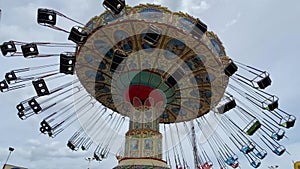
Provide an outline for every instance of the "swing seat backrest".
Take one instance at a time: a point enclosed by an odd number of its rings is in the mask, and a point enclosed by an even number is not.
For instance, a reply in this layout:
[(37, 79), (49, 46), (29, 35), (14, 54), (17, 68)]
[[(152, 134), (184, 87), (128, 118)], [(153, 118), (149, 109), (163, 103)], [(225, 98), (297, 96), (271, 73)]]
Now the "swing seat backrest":
[(225, 163), (230, 166), (234, 164), (234, 161), (230, 158), (229, 158), (225, 160)]
[(9, 87), (6, 81), (7, 80), (4, 80), (0, 82), (0, 91), (3, 92), (7, 90), (8, 88), (9, 90)]
[(234, 99), (232, 99), (229, 101), (217, 108), (218, 110), (218, 112), (219, 114), (223, 114), (236, 107), (236, 103)]
[(280, 156), (286, 151), (285, 146), (284, 148), (281, 144), (280, 146), (273, 150), (273, 151), (276, 155)]
[(71, 31), (69, 35), (68, 40), (70, 40), (77, 44), (78, 45), (82, 45), (84, 42), (85, 44), (85, 42), (87, 38), (87, 33), (82, 31), (81, 32), (79, 27), (72, 27)]
[(124, 68), (121, 64), (125, 58), (129, 57), (128, 56), (124, 51), (120, 50), (118, 50), (118, 49), (114, 51), (114, 53), (111, 66), (110, 69), (111, 72), (115, 72), (116, 70), (118, 71), (122, 71), (123, 67)]
[(296, 117), (294, 116), (290, 116), (288, 121), (287, 124), (287, 128), (295, 127), (294, 126), (296, 120)]
[(253, 161), (250, 163), (252, 167), (257, 168), (261, 165), (261, 162), (258, 160), (254, 161)]
[(226, 67), (224, 71), (225, 74), (229, 77), (233, 75), (238, 69), (237, 65), (232, 61), (226, 66)]
[(81, 148), (82, 151), (86, 151), (88, 148), (87, 149), (86, 145), (82, 145)]
[(16, 107), (19, 113), (20, 112), (24, 112), (25, 111), (25, 107), (24, 107), (23, 103), (21, 103), (16, 106)]
[(13, 81), (17, 80), (17, 77), (14, 71), (12, 71), (5, 74), (5, 79), (8, 83), (8, 84), (12, 83), (10, 82)]
[(287, 128), (288, 129), (292, 127), (294, 127), (295, 121), (296, 121), (296, 117), (291, 115), (288, 116), (281, 120), (284, 122), (281, 122), (281, 126)]
[(60, 73), (69, 74), (73, 75), (75, 70), (75, 63), (76, 59), (75, 55), (71, 55), (67, 53), (66, 54), (62, 53), (61, 55), (60, 53)]
[[(21, 111), (17, 113), (18, 117), (22, 120), (25, 120), (27, 118), (24, 111)], [(45, 132), (43, 128), (40, 128), (41, 133), (44, 133)]]
[(183, 167), (179, 166), (176, 165), (176, 169), (183, 169)]
[(213, 167), (213, 163), (211, 162), (205, 162), (202, 166), (203, 169), (211, 169)]
[(5, 42), (0, 46), (1, 50), (3, 56), (5, 56), (9, 53), (13, 53), (17, 52), (16, 46), (15, 45), (13, 41), (8, 41), (10, 42)]
[(43, 128), (45, 132), (46, 134), (46, 132), (50, 132), (52, 129), (52, 128), (48, 122), (44, 120), (39, 124), (41, 124), (41, 128)]
[(239, 167), (239, 162), (237, 161), (232, 165), (231, 166), (232, 168), (236, 168)]
[(271, 80), (268, 74), (267, 76), (262, 79), (261, 80), (257, 82), (257, 86), (258, 85), (260, 89), (264, 89), (269, 86), (270, 86), (272, 81)]
[(50, 93), (48, 88), (44, 79), (37, 79), (39, 80), (32, 81), (32, 83), (36, 92), (38, 96), (42, 96), (49, 95)]
[[(33, 112), (37, 114), (41, 112), (42, 110), (41, 106), (40, 105), (36, 100), (37, 99), (33, 98), (32, 99), (28, 101), (28, 103)], [(46, 131), (51, 131), (52, 129), (49, 124), (45, 126)]]
[(251, 144), (249, 145), (244, 146), (239, 150), (245, 154), (247, 154), (253, 151), (255, 147)]
[(230, 101), (225, 104), (224, 112), (226, 112), (236, 107), (236, 103), (234, 99)]
[(255, 152), (255, 156), (260, 159), (262, 160), (263, 159), (267, 156), (267, 152), (264, 150), (261, 151), (256, 153)]
[(102, 161), (102, 160), (99, 155), (98, 156), (96, 152), (95, 152), (93, 157), (94, 157), (96, 161)]
[(206, 32), (207, 32), (207, 25), (201, 21), (197, 18), (197, 20), (194, 26), (192, 32), (191, 30), (191, 34), (199, 39), (201, 39), (202, 35)]
[(144, 37), (143, 38), (146, 42), (153, 46), (155, 46), (159, 41), (161, 37), (161, 30), (155, 26), (154, 25), (150, 25), (148, 28), (148, 29)]
[(252, 136), (261, 126), (261, 123), (256, 119), (253, 120), (245, 127), (244, 132), (248, 135)]
[(237, 157), (232, 156), (228, 158), (225, 160), (225, 163), (230, 166), (235, 165), (233, 164), (237, 163), (237, 159), (238, 161)]
[(268, 106), (264, 109), (270, 110), (268, 111), (272, 111), (276, 109), (276, 107), (277, 109), (279, 105), (278, 100), (276, 100), (270, 104), (268, 104)]
[(238, 156), (235, 154), (230, 157), (235, 161), (239, 160), (238, 159)]
[(120, 14), (123, 9), (124, 9), (125, 5), (125, 0), (104, 0), (103, 4), (102, 4), (104, 8), (105, 8), (114, 15), (116, 15)]
[(21, 46), (21, 48), (23, 55), (25, 58), (31, 56), (35, 56), (39, 54), (38, 48), (36, 44), (32, 43), (28, 44), (26, 44)]
[(285, 133), (285, 131), (281, 129), (280, 129), (276, 132), (272, 133), (271, 137), (275, 140), (279, 141), (280, 140), (284, 137)]
[(53, 27), (56, 23), (56, 17), (57, 19), (56, 12), (54, 10), (46, 9), (44, 9), (40, 8), (39, 10), (38, 8), (37, 22), (40, 24), (52, 25)]
[(67, 146), (68, 147), (73, 151), (75, 151), (79, 148), (75, 148), (77, 147), (70, 141), (68, 141)]
[(101, 154), (101, 158), (103, 159), (107, 158), (106, 154)]

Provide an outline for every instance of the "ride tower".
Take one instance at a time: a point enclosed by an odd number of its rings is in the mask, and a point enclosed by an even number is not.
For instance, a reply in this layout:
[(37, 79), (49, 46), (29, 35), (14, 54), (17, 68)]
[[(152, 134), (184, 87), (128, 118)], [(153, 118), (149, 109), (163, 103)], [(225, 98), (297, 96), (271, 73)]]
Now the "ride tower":
[[(109, 10), (98, 17), (92, 19), (86, 26), (88, 36), (85, 42), (80, 48), (77, 55), (77, 75), (81, 83), (89, 93), (93, 95), (101, 104), (122, 115), (130, 118), (129, 130), (126, 134), (124, 155), (119, 157), (119, 165), (115, 168), (168, 168), (167, 162), (162, 160), (163, 149), (162, 136), (160, 132), (160, 124), (178, 123), (195, 119), (209, 112), (213, 106), (217, 104), (223, 96), (228, 82), (228, 76), (224, 73), (224, 69), (230, 61), (216, 35), (207, 31), (207, 26), (200, 20), (183, 13), (173, 13), (166, 8), (158, 5), (145, 4), (132, 7), (124, 6), (124, 9), (109, 8)], [(211, 42), (212, 38), (220, 46), (219, 51), (215, 51)], [(95, 74), (90, 77), (86, 77), (91, 71)], [(107, 9), (109, 4), (104, 4)]]

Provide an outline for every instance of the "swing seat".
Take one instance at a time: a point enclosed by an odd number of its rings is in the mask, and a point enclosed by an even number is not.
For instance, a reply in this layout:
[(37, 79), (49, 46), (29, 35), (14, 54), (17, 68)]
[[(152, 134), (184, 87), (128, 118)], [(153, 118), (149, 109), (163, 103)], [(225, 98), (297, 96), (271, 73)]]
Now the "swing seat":
[(87, 150), (87, 146), (86, 148), (83, 144), (81, 147), (82, 152), (83, 151)]
[(75, 70), (75, 66), (76, 58), (74, 54), (68, 53), (64, 53), (60, 54), (60, 73), (68, 74), (73, 75)]
[(285, 120), (285, 122), (281, 123), (281, 126), (287, 128), (288, 129), (292, 127), (294, 127), (296, 119), (296, 117), (291, 115), (290, 114), (287, 118), (289, 119)]
[(258, 160), (254, 160), (256, 161), (253, 161), (250, 163), (253, 168), (258, 168), (261, 164), (262, 163)]
[(226, 159), (225, 162), (226, 164), (230, 166), (233, 165), (234, 161), (233, 160), (229, 158), (230, 159)]
[(203, 169), (211, 169), (213, 167), (213, 163), (211, 162), (205, 162), (202, 166)]
[(17, 113), (18, 117), (22, 120), (24, 120), (28, 117), (25, 116), (25, 112), (23, 110), (22, 112), (19, 112)]
[(245, 128), (244, 131), (247, 135), (251, 136), (261, 127), (261, 123), (256, 119), (252, 120)]
[(41, 126), (40, 131), (45, 134), (46, 132), (50, 133), (52, 129), (52, 128), (49, 124), (49, 123), (44, 120), (40, 123)]
[(12, 83), (10, 82), (13, 81), (17, 80), (17, 77), (14, 71), (10, 71), (12, 72), (9, 72), (5, 74), (5, 78), (8, 84)]
[(235, 154), (230, 157), (235, 161), (239, 160), (238, 159), (238, 156)]
[(161, 30), (155, 26), (154, 25), (150, 25), (147, 31), (147, 32), (143, 38), (146, 42), (153, 46), (156, 46), (159, 41), (161, 37)]
[(21, 103), (16, 106), (16, 107), (19, 113), (20, 112), (24, 112), (25, 108), (23, 104)]
[(294, 116), (290, 116), (290, 118), (287, 123), (287, 128), (295, 127), (294, 126), (296, 120), (296, 117)]
[(40, 127), (40, 131), (41, 133), (46, 134), (46, 131), (44, 127)]
[(285, 133), (285, 131), (281, 129), (278, 129), (278, 131), (271, 134), (271, 137), (275, 140), (279, 141), (280, 140), (284, 137)]
[(226, 66), (226, 67), (224, 71), (227, 76), (229, 77), (233, 75), (238, 69), (237, 65), (232, 61)]
[(103, 4), (102, 4), (104, 8), (110, 12), (114, 15), (116, 15), (120, 14), (123, 9), (124, 9), (125, 5), (125, 0), (104, 0)]
[(17, 116), (18, 114), (18, 116), (21, 120), (25, 120), (26, 119), (25, 112), (25, 108), (23, 104), (24, 103), (21, 103), (16, 106), (16, 107), (18, 111)]
[(4, 80), (0, 82), (0, 91), (2, 92), (6, 91), (9, 87), (6, 81)]
[(101, 153), (101, 158), (104, 159), (108, 158), (107, 157), (107, 155), (103, 153), (102, 155)]
[(128, 57), (128, 55), (124, 52), (120, 50), (119, 51), (118, 49), (114, 51), (114, 53), (111, 66), (110, 69), (111, 72), (115, 72), (118, 68), (118, 71), (123, 71), (121, 70), (125, 67), (120, 67), (124, 65), (120, 64), (122, 63), (124, 59)]
[(77, 148), (76, 147), (71, 141), (68, 141), (67, 146), (68, 147), (73, 151), (77, 151), (79, 149)]
[(269, 86), (270, 86), (272, 81), (271, 80), (268, 74), (267, 76), (257, 82), (257, 84), (260, 89), (264, 89)]
[(99, 157), (101, 156), (99, 156), (95, 153), (94, 152), (94, 157), (96, 161), (101, 161), (103, 160)]
[(10, 42), (5, 42), (0, 46), (1, 50), (3, 56), (5, 56), (9, 53), (13, 53), (17, 52), (16, 46), (15, 45), (13, 41), (8, 41)]
[(231, 100), (222, 105), (223, 106), (218, 107), (218, 110), (219, 114), (223, 114), (228, 111), (236, 107), (236, 103), (234, 99), (232, 97)]
[(88, 150), (93, 143), (93, 140), (92, 142), (90, 138), (89, 138), (86, 140), (85, 141), (81, 146), (81, 150), (84, 151)]
[(52, 26), (56, 25), (56, 17), (57, 19), (56, 12), (54, 10), (46, 9), (44, 9), (40, 8), (39, 10), (38, 8), (37, 21), (39, 24), (52, 25)]
[(184, 76), (184, 72), (180, 69), (178, 69), (170, 76), (169, 76), (166, 82), (167, 85), (171, 87), (175, 86)]
[(273, 151), (276, 155), (281, 156), (286, 150), (284, 146), (280, 145), (280, 146), (273, 150)]
[(239, 167), (239, 162), (237, 160), (235, 163), (231, 165), (232, 168), (236, 168)]
[(71, 31), (69, 35), (68, 40), (70, 40), (77, 44), (77, 45), (81, 45), (84, 44), (87, 38), (87, 34), (86, 32), (82, 32), (82, 29), (79, 27), (72, 27)]
[(172, 76), (169, 76), (165, 83), (171, 88), (177, 84), (177, 80)]
[(194, 26), (192, 32), (191, 30), (191, 34), (199, 39), (201, 39), (203, 34), (207, 32), (207, 25), (200, 21), (198, 17), (197, 20)]
[(262, 151), (255, 153), (255, 156), (258, 158), (262, 160), (263, 159), (267, 156), (267, 154), (266, 150), (262, 150)]
[(270, 104), (269, 103), (267, 107), (264, 108), (267, 110), (272, 111), (276, 109), (276, 107), (277, 109), (279, 105), (278, 100), (279, 99), (276, 100)]
[(37, 56), (39, 53), (37, 45), (33, 43), (29, 43), (31, 44), (26, 44), (21, 46), (21, 49), (24, 57), (26, 58), (30, 56)]
[(227, 165), (232, 166), (236, 164), (237, 163), (237, 159), (232, 158), (234, 157), (230, 157), (226, 159), (225, 162)]
[(42, 109), (38, 102), (33, 98), (32, 99), (28, 101), (28, 105), (30, 106), (34, 113), (38, 114)]
[(40, 80), (32, 81), (32, 83), (38, 96), (42, 96), (49, 95), (50, 93), (46, 84), (44, 80), (45, 79), (38, 79)]
[(255, 147), (251, 144), (249, 145), (243, 146), (240, 150), (243, 154), (247, 154), (253, 151)]

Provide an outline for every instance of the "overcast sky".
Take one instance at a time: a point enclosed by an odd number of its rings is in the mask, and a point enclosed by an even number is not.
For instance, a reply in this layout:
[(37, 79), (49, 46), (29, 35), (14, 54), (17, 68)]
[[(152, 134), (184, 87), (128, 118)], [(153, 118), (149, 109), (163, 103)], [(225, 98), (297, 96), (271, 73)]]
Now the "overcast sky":
[[(267, 90), (280, 96), (280, 107), (300, 118), (298, 105), (300, 98), (299, 86), (300, 82), (299, 74), (300, 24), (300, 0), (283, 1), (275, 0), (254, 0), (250, 1), (232, 0), (199, 0), (195, 1), (189, 0), (154, 0), (132, 0), (126, 2), (132, 6), (141, 3), (154, 3), (168, 6), (171, 10), (187, 12), (196, 17), (200, 18), (208, 25), (209, 29), (218, 34), (225, 46), (228, 55), (234, 59), (269, 71), (273, 81), (272, 87)], [(72, 152), (65, 147), (66, 140), (73, 134), (67, 132), (52, 140), (39, 133), (38, 129), (40, 117), (33, 118), (25, 121), (20, 121), (16, 114), (15, 104), (33, 95), (32, 91), (19, 92), (0, 94), (0, 165), (3, 165), (8, 153), (8, 147), (12, 145), (16, 149), (10, 159), (10, 163), (27, 167), (31, 169), (52, 169), (56, 168), (69, 169), (78, 169), (87, 168), (89, 163), (83, 158), (88, 157), (91, 153)], [(0, 22), (0, 43), (10, 40), (29, 41), (43, 41), (66, 42), (67, 35), (38, 25), (36, 21), (36, 10), (41, 7), (52, 8), (57, 10), (82, 22), (87, 22), (90, 18), (103, 12), (102, 1), (92, 0), (53, 0), (49, 1), (33, 0), (0, 0), (0, 9), (2, 9), (2, 18)], [(283, 141), (291, 155), (286, 154), (278, 158), (271, 153), (263, 162), (262, 169), (272, 164), (279, 165), (281, 169), (292, 168), (292, 160), (300, 160), (300, 145), (299, 126), (297, 122), (294, 128), (287, 131), (289, 138)], [(22, 58), (16, 59), (10, 59), (0, 56), (0, 75), (3, 79), (5, 73), (12, 69), (25, 67), (32, 62)], [(91, 168), (111, 168), (118, 163), (114, 157), (101, 163), (91, 162)], [(69, 29), (74, 25), (67, 23), (59, 23)], [(243, 160), (242, 168), (251, 168)]]

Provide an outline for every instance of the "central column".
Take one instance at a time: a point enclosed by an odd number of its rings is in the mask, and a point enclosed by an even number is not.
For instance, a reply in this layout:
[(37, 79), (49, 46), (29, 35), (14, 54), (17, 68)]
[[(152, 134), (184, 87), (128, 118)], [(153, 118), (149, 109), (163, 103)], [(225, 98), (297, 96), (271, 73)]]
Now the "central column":
[(129, 130), (126, 134), (125, 149), (124, 156), (119, 161), (119, 165), (114, 169), (120, 169), (124, 168), (129, 169), (135, 169), (137, 168), (142, 169), (150, 167), (157, 167), (161, 169), (169, 169), (167, 163), (162, 160), (162, 135), (159, 131), (159, 113), (163, 104), (162, 102), (154, 103), (149, 97), (146, 101), (142, 102), (138, 97), (133, 98), (133, 102), (131, 110), (132, 115), (130, 121)]
[(154, 113), (151, 109), (144, 107), (141, 108), (137, 109), (138, 110), (134, 112), (135, 114), (135, 118), (130, 120), (129, 130), (126, 134), (126, 143), (125, 148), (126, 146), (124, 157), (150, 157), (155, 158), (162, 159), (162, 135), (159, 131), (159, 119), (155, 117), (154, 118)]

